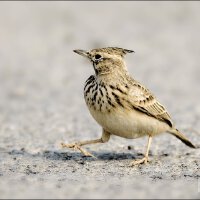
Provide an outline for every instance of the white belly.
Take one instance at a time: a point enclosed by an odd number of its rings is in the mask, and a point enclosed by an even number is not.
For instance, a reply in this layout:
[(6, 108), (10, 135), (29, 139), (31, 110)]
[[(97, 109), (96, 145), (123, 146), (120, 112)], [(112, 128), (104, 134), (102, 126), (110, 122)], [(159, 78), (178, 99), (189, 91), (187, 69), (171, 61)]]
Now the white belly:
[(107, 131), (111, 134), (126, 138), (132, 139), (140, 137), (147, 135), (155, 135), (166, 131), (170, 128), (167, 124), (136, 110), (133, 110), (128, 112), (121, 108), (112, 110), (109, 114), (109, 112), (105, 113), (100, 112), (91, 108), (90, 107), (90, 112), (96, 121)]

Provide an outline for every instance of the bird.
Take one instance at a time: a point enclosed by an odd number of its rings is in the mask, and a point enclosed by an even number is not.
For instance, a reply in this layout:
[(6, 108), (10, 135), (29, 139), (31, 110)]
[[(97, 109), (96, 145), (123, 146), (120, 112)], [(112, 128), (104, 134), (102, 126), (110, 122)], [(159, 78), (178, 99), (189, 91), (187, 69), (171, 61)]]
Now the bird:
[(73, 148), (81, 151), (86, 156), (95, 156), (81, 147), (90, 144), (105, 143), (109, 141), (110, 137), (113, 135), (129, 139), (134, 139), (146, 136), (148, 136), (148, 140), (144, 156), (140, 159), (135, 159), (129, 164), (133, 166), (141, 164), (146, 164), (149, 160), (149, 152), (152, 139), (155, 136), (165, 132), (172, 134), (186, 145), (192, 148), (196, 148), (196, 146), (188, 139), (175, 127), (169, 114), (164, 106), (160, 103), (152, 92), (142, 84), (136, 80), (129, 74), (125, 61), (125, 55), (135, 51), (122, 48), (114, 47), (107, 47), (105, 48), (98, 48), (88, 51), (79, 49), (73, 51), (76, 53), (88, 59), (92, 65), (95, 73), (86, 80), (84, 88), (84, 96), (86, 104), (92, 116), (102, 128), (102, 136), (98, 139), (76, 142), (69, 144), (61, 143), (63, 148)]

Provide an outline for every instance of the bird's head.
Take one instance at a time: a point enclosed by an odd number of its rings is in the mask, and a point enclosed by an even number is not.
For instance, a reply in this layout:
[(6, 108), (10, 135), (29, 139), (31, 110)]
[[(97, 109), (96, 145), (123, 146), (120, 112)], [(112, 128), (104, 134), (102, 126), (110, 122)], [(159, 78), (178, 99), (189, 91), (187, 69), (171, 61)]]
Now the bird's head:
[(101, 75), (109, 74), (113, 72), (124, 71), (126, 71), (126, 66), (124, 60), (124, 56), (125, 54), (134, 52), (134, 51), (121, 48), (113, 47), (106, 47), (108, 48), (104, 48), (94, 49), (90, 51), (80, 50), (74, 50), (74, 52), (87, 58), (90, 60), (94, 68), (96, 76)]

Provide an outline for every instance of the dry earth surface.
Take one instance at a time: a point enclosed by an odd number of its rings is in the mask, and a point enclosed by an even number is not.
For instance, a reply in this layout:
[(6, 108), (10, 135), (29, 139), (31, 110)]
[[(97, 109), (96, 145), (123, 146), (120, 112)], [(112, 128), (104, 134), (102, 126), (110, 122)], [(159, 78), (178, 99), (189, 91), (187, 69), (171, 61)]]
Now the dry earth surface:
[(151, 148), (150, 164), (132, 168), (128, 166), (132, 159), (141, 157), (148, 138), (133, 140), (114, 137), (106, 144), (85, 147), (95, 155), (97, 159), (87, 158), (75, 151), (61, 148), (59, 144), (63, 141), (67, 142), (100, 137), (101, 129), (91, 117), (86, 107), (83, 96), (83, 85), (88, 76), (93, 74), (93, 69), (87, 61), (75, 54), (71, 51), (78, 48), (87, 49), (109, 46), (115, 46), (133, 49), (136, 53), (127, 56), (127, 63), (130, 73), (138, 80), (148, 86), (167, 108), (178, 128), (196, 144), (200, 144), (200, 87), (200, 69), (199, 65), (200, 39), (200, 6), (199, 2), (71, 2), (0, 2), (0, 152), (0, 198), (200, 198), (200, 150), (194, 150), (187, 147), (174, 137), (167, 134), (162, 134), (154, 139)]

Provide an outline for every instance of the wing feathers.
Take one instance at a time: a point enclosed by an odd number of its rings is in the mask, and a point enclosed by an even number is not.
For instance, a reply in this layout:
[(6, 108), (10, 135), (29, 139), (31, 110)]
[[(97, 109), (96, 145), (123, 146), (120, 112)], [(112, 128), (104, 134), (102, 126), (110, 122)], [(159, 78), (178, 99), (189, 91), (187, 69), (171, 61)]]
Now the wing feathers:
[(148, 115), (156, 118), (157, 119), (165, 122), (171, 127), (173, 126), (170, 115), (168, 113), (164, 107), (160, 104), (151, 92), (139, 83), (134, 81), (135, 83), (130, 87), (130, 91), (128, 91), (129, 96), (128, 99), (130, 101), (134, 108), (141, 111)]

